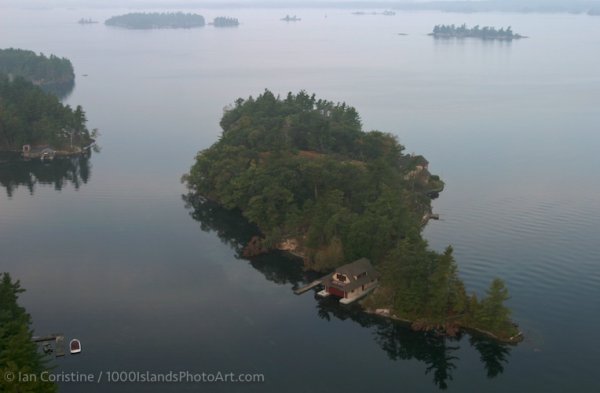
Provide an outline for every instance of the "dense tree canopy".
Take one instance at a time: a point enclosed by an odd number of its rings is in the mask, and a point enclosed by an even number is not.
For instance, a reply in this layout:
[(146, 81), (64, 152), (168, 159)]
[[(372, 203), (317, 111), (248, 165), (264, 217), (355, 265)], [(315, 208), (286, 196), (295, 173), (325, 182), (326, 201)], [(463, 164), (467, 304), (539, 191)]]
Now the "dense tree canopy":
[(38, 85), (64, 84), (73, 81), (75, 76), (73, 67), (70, 60), (52, 55), (47, 57), (43, 54), (37, 54), (33, 51), (9, 48), (10, 49), (0, 49), (0, 74), (4, 74), (22, 77)]
[(105, 25), (134, 29), (174, 28), (186, 28), (201, 27), (205, 25), (205, 20), (203, 16), (197, 14), (177, 12), (178, 13), (141, 13), (130, 13), (118, 16), (114, 16), (105, 21)]
[(239, 25), (239, 22), (237, 18), (227, 17), (215, 17), (213, 21), (213, 25), (216, 27), (234, 27)]
[[(239, 100), (226, 111), (221, 121), (223, 132), (220, 142), (200, 154), (188, 178), (188, 184), (199, 193), (231, 209), (240, 209), (249, 220), (260, 226), (270, 245), (290, 237), (300, 239), (318, 269), (332, 267), (346, 260), (366, 255), (379, 259), (403, 234), (418, 227), (423, 213), (413, 211), (414, 199), (404, 186), (404, 164), (410, 161), (402, 155), (403, 148), (392, 135), (376, 131), (368, 133), (362, 131), (360, 119), (355, 109), (346, 105), (320, 100), (303, 92), (281, 99), (267, 91), (256, 99)], [(418, 200), (427, 208), (426, 197), (422, 196)]]
[(18, 281), (13, 282), (8, 273), (3, 273), (0, 279), (0, 391), (8, 393), (52, 393), (57, 391), (56, 386), (50, 382), (34, 381), (28, 382), (12, 380), (6, 376), (15, 376), (29, 374), (34, 374), (38, 376), (45, 370), (45, 358), (37, 351), (37, 346), (32, 340), (32, 333), (30, 329), (31, 319), (23, 307), (19, 306), (17, 302), (19, 294), (24, 291)]
[(23, 144), (49, 144), (56, 148), (69, 148), (71, 144), (80, 146), (90, 143), (92, 137), (86, 126), (86, 117), (83, 109), (79, 106), (74, 110), (70, 107), (64, 105), (54, 96), (45, 92), (22, 78), (13, 78), (0, 74), (0, 150), (20, 150)]
[(437, 327), (450, 332), (465, 324), (510, 335), (514, 330), (503, 307), (503, 291), (496, 289), (480, 303), (476, 298), (469, 298), (459, 276), (451, 247), (441, 254), (429, 250), (420, 233), (424, 217), (430, 210), (429, 190), (443, 186), (440, 179), (429, 174), (424, 157), (403, 155), (404, 148), (393, 135), (377, 131), (364, 132), (357, 111), (346, 104), (320, 100), (304, 92), (282, 98), (266, 91), (257, 98), (239, 99), (225, 111), (220, 124), (223, 130), (220, 140), (208, 149), (200, 152), (186, 180), (192, 191), (229, 209), (237, 209), (264, 234), (266, 247), (272, 247), (292, 238), (311, 269), (325, 271), (362, 257), (368, 257), (382, 274), (382, 287), (372, 299), (374, 307), (389, 306), (398, 314), (422, 323), (425, 328)]
[(466, 24), (460, 26), (452, 25), (436, 25), (431, 34), (436, 37), (455, 37), (457, 38), (472, 37), (484, 39), (490, 39), (509, 40), (523, 38), (520, 34), (514, 34), (511, 27), (496, 29), (497, 28), (487, 26), (481, 27), (477, 25), (472, 28), (468, 28)]

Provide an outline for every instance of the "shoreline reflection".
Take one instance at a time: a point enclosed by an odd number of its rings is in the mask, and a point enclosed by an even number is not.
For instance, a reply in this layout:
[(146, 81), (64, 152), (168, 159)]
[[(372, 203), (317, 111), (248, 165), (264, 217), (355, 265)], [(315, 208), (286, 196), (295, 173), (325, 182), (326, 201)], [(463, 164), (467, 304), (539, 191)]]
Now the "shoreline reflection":
[[(495, 342), (487, 338), (469, 335), (468, 341), (463, 338), (468, 335), (463, 333), (453, 338), (440, 336), (433, 332), (414, 332), (407, 324), (363, 312), (358, 304), (343, 306), (334, 299), (317, 297), (314, 291), (318, 318), (328, 321), (335, 319), (344, 321), (350, 319), (361, 326), (372, 330), (373, 339), (392, 361), (417, 360), (425, 365), (425, 374), (431, 374), (435, 386), (442, 390), (447, 389), (460, 360), (458, 353), (462, 345), (468, 344), (478, 352), (489, 379), (494, 378), (502, 374), (510, 356), (511, 349), (509, 345)], [(226, 210), (215, 203), (194, 195), (189, 194), (182, 197), (192, 218), (200, 223), (201, 229), (206, 232), (215, 232), (221, 241), (234, 249), (236, 259), (247, 259), (253, 268), (262, 273), (267, 280), (281, 285), (288, 284), (296, 287), (314, 280), (319, 274), (304, 271), (302, 264), (288, 255), (276, 252), (249, 259), (242, 257), (243, 248), (252, 237), (259, 233), (258, 228), (244, 219), (239, 211)]]
[(20, 187), (24, 187), (28, 189), (30, 194), (34, 194), (38, 185), (52, 185), (56, 191), (61, 191), (66, 185), (71, 185), (77, 190), (83, 185), (89, 182), (91, 175), (91, 152), (82, 155), (73, 157), (56, 159), (48, 163), (44, 163), (39, 160), (24, 161), (22, 160), (11, 160), (6, 162), (0, 163), (0, 185), (5, 188), (8, 197), (11, 198), (16, 190)]

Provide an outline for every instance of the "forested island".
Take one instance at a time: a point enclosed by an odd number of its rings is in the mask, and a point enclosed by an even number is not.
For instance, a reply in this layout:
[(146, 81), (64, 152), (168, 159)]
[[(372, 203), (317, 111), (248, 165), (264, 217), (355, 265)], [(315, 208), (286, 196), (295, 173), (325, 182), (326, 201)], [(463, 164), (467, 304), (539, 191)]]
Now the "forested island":
[(37, 381), (32, 380), (28, 381), (18, 380), (20, 374), (33, 374), (40, 376), (42, 372), (48, 371), (45, 357), (38, 352), (37, 344), (32, 341), (31, 324), (31, 318), (24, 308), (18, 304), (18, 297), (24, 291), (21, 287), (19, 281), (14, 282), (8, 273), (3, 273), (0, 278), (0, 392), (24, 392), (53, 393), (57, 391), (57, 386), (50, 382), (44, 382), (39, 377)]
[(29, 145), (33, 150), (38, 146), (49, 146), (64, 154), (80, 152), (82, 147), (91, 145), (95, 132), (87, 130), (85, 113), (80, 105), (73, 109), (67, 105), (63, 105), (56, 96), (45, 92), (22, 77), (14, 77), (0, 74), (0, 151), (10, 151), (21, 152), (24, 145)]
[(375, 11), (370, 12), (360, 11), (352, 12), (353, 15), (377, 15), (392, 16), (396, 15), (396, 12), (390, 10), (386, 10), (380, 13)]
[(32, 51), (20, 49), (8, 48), (10, 49), (0, 49), (0, 74), (23, 77), (34, 84), (51, 90), (61, 85), (73, 85), (75, 77), (74, 70), (71, 61), (65, 58), (60, 58), (54, 55), (48, 57), (43, 54), (37, 54)]
[(80, 24), (94, 24), (98, 23), (97, 21), (93, 20), (90, 18), (82, 18), (77, 22)]
[(239, 25), (239, 22), (237, 18), (227, 17), (215, 17), (212, 23), (215, 27), (235, 27)]
[(512, 28), (511, 27), (496, 29), (497, 28), (487, 26), (481, 27), (477, 25), (469, 29), (466, 24), (459, 26), (453, 25), (436, 25), (433, 30), (429, 35), (439, 38), (478, 38), (486, 40), (509, 40), (525, 38), (527, 37), (513, 33)]
[(188, 28), (201, 27), (205, 25), (205, 20), (203, 16), (197, 14), (177, 12), (178, 13), (130, 13), (118, 16), (113, 16), (105, 21), (105, 25), (133, 29), (150, 29), (173, 28)]
[(244, 252), (248, 257), (279, 248), (302, 258), (310, 270), (328, 272), (350, 261), (365, 257), (370, 259), (381, 276), (381, 286), (362, 303), (367, 310), (389, 310), (386, 316), (410, 321), (415, 330), (432, 330), (454, 336), (461, 328), (476, 329), (499, 340), (515, 343), (518, 330), (510, 319), (510, 311), (504, 304), (509, 295), (502, 280), (494, 279), (485, 298), (468, 295), (458, 273), (451, 246), (442, 254), (430, 250), (421, 235), (423, 219), (431, 213), (431, 194), (443, 189), (443, 181), (428, 172), (428, 163), (423, 157), (404, 154), (404, 148), (392, 134), (377, 131), (363, 132), (360, 117), (353, 107), (320, 99), (302, 92), (281, 98), (267, 91), (256, 98), (239, 99), (226, 110), (221, 120), (222, 136), (213, 146), (199, 153), (189, 174), (184, 177), (192, 194), (209, 203), (216, 203), (228, 209), (240, 211), (245, 218), (260, 229), (262, 237), (253, 239)]
[(291, 16), (289, 14), (280, 20), (288, 22), (294, 22), (299, 21), (302, 19), (295, 15)]

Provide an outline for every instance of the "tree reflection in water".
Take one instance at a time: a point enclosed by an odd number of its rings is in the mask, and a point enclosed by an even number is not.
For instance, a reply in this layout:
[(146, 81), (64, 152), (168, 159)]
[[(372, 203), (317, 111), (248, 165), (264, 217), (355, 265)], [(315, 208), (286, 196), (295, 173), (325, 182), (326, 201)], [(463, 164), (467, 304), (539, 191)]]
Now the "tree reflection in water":
[[(391, 360), (396, 361), (413, 359), (426, 364), (425, 373), (432, 375), (434, 384), (441, 390), (447, 389), (449, 382), (453, 380), (453, 374), (459, 360), (457, 353), (463, 336), (452, 338), (440, 336), (433, 332), (414, 332), (407, 324), (363, 312), (359, 306), (355, 304), (346, 306), (340, 305), (336, 299), (330, 298), (321, 299), (315, 296), (317, 313), (320, 318), (329, 321), (333, 319), (346, 320), (350, 319), (361, 326), (372, 330), (375, 341)], [(253, 236), (259, 233), (258, 228), (245, 220), (239, 211), (232, 211), (224, 209), (212, 202), (200, 197), (189, 194), (183, 197), (191, 216), (199, 222), (203, 231), (215, 232), (222, 242), (229, 245), (235, 252), (236, 258), (243, 259), (242, 254), (243, 248)], [(304, 272), (301, 264), (283, 253), (273, 253), (250, 259), (251, 265), (263, 274), (270, 281), (280, 284), (291, 284), (295, 287), (313, 280), (320, 275)], [(510, 346), (498, 343), (483, 337), (471, 336), (468, 341), (479, 353), (489, 378), (494, 378), (502, 373), (510, 355)]]
[(91, 174), (91, 152), (84, 155), (68, 158), (56, 159), (48, 163), (44, 163), (39, 160), (24, 161), (18, 160), (11, 160), (6, 162), (0, 163), (0, 184), (4, 187), (9, 198), (11, 197), (16, 189), (21, 186), (26, 187), (33, 196), (37, 185), (52, 185), (55, 189), (59, 191), (69, 184), (78, 189), (89, 181)]
[(505, 344), (501, 344), (484, 337), (472, 336), (469, 339), (470, 344), (477, 349), (480, 355), (480, 358), (486, 370), (488, 378), (493, 378), (503, 373), (504, 369), (504, 364), (508, 363), (508, 359), (510, 355), (510, 347)]
[(374, 340), (387, 354), (390, 359), (395, 361), (415, 359), (426, 364), (425, 374), (432, 374), (434, 382), (441, 390), (448, 388), (447, 382), (453, 379), (452, 373), (456, 366), (455, 362), (460, 360), (454, 353), (460, 348), (458, 344), (462, 337), (448, 338), (439, 336), (432, 332), (413, 332), (407, 324), (378, 316), (364, 313), (358, 305), (342, 306), (334, 299), (327, 298), (318, 301), (318, 315), (322, 318), (330, 321), (332, 317), (342, 320), (350, 319), (362, 326), (373, 329)]

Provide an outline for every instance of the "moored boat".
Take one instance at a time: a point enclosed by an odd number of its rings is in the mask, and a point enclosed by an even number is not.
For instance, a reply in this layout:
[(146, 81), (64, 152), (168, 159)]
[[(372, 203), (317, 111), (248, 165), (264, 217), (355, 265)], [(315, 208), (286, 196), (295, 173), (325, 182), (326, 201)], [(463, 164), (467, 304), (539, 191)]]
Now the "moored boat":
[(81, 353), (82, 348), (81, 347), (81, 342), (77, 339), (72, 339), (70, 342), (70, 353), (73, 354), (77, 354)]

